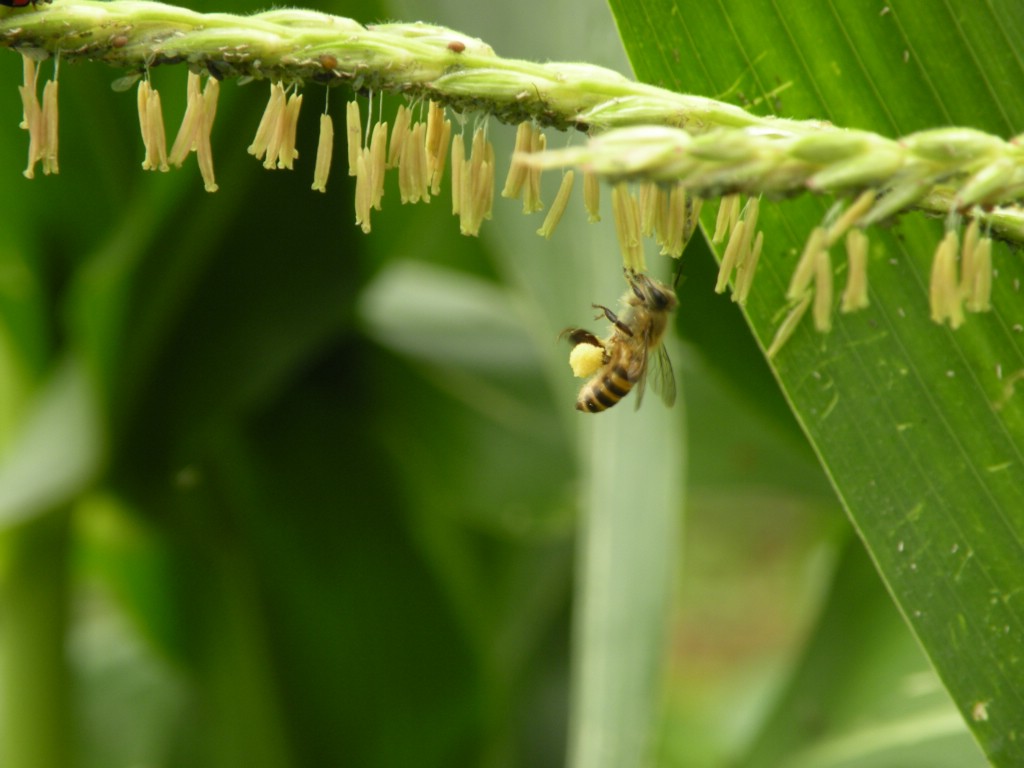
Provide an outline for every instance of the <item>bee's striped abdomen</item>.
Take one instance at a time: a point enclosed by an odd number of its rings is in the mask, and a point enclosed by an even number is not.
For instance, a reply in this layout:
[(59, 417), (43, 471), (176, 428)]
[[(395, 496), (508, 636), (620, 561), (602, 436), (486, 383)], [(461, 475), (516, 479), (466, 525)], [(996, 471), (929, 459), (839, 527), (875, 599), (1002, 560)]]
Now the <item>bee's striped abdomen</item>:
[(594, 413), (603, 411), (613, 406), (621, 400), (634, 386), (634, 381), (630, 379), (626, 368), (616, 361), (602, 368), (580, 391), (576, 405), (577, 410), (586, 411)]

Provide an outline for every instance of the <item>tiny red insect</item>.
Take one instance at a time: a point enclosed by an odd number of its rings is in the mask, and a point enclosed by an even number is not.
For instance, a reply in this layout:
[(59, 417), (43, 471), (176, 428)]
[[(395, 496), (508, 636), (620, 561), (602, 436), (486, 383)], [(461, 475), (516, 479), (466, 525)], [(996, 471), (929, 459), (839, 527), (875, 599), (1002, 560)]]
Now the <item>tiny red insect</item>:
[(29, 5), (35, 5), (41, 2), (52, 2), (52, 0), (0, 0), (0, 5), (10, 7), (18, 8), (25, 7)]

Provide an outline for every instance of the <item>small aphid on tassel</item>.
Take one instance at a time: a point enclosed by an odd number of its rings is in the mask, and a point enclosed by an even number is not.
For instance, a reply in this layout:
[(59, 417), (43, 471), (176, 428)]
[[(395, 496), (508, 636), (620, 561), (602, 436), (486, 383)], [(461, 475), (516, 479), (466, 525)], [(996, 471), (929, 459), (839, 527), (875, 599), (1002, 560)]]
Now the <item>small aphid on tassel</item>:
[(56, 80), (49, 80), (44, 87), (41, 119), (44, 138), (44, 150), (42, 160), (42, 168), (44, 175), (59, 174), (58, 155), (59, 136), (58, 131), (58, 84)]
[(283, 86), (279, 82), (270, 84), (270, 96), (253, 141), (247, 149), (248, 153), (252, 155), (258, 160), (263, 158), (278, 131), (278, 127), (286, 100)]
[(747, 301), (763, 246), (764, 235), (763, 231), (759, 231), (754, 241), (750, 254), (737, 270), (733, 300), (742, 306)]
[(320, 117), (320, 126), (316, 158), (314, 168), (314, 176), (311, 190), (326, 193), (326, 186), (329, 176), (333, 150), (333, 141), (334, 137), (333, 122), (329, 114), (323, 112)]
[(832, 307), (834, 291), (834, 277), (828, 249), (822, 249), (817, 252), (815, 260), (813, 318), (816, 330), (823, 333), (828, 332), (831, 328)]
[(537, 234), (549, 239), (564, 214), (572, 190), (574, 178), (574, 171), (570, 169), (564, 173), (559, 189), (541, 227), (537, 230)]
[(348, 167), (348, 176), (356, 176), (358, 171), (357, 164), (363, 146), (362, 137), (362, 127), (359, 104), (354, 100), (347, 103), (346, 108), (346, 132)]
[(868, 246), (869, 242), (868, 237), (863, 230), (855, 228), (848, 231), (846, 238), (846, 249), (848, 261), (847, 281), (841, 300), (840, 312), (846, 313), (865, 308), (869, 305), (867, 267)]
[(594, 172), (584, 171), (583, 178), (583, 190), (584, 204), (587, 214), (589, 223), (595, 223), (601, 221), (600, 210), (600, 182), (598, 177)]
[(771, 360), (779, 352), (792, 335), (810, 306), (813, 296), (809, 289), (797, 302), (790, 311), (779, 327), (769, 347), (766, 352), (766, 356)]

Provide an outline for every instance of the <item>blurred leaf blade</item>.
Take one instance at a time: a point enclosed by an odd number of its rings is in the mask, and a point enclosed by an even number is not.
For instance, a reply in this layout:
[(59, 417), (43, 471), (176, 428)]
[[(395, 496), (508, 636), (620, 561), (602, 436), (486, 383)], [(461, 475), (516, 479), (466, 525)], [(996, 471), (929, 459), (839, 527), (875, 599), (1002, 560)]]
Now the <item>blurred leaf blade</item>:
[(58, 366), (47, 385), (41, 388), (25, 419), (19, 436), (15, 438), (0, 464), (0, 526), (11, 525), (61, 506), (85, 489), (100, 468), (105, 448), (103, 430), (96, 397), (88, 377), (76, 361), (69, 359)]
[[(989, 758), (997, 765), (1019, 764), (1024, 752), (1015, 716), (1024, 706), (1024, 666), (1015, 650), (1024, 631), (1024, 613), (1014, 597), (1021, 589), (1024, 489), (1024, 414), (1007, 378), (1024, 366), (1018, 330), (1024, 323), (1018, 292), (1024, 274), (1018, 261), (998, 249), (993, 314), (972, 316), (955, 333), (929, 321), (927, 297), (931, 256), (942, 233), (940, 225), (908, 215), (891, 231), (871, 231), (871, 309), (836, 319), (830, 335), (816, 334), (806, 321), (774, 362), (775, 373), (887, 584)], [(797, 0), (754, 9), (737, 2), (679, 8), (673, 1), (645, 4), (642, 15), (630, 3), (611, 2), (639, 78), (679, 90), (724, 95), (762, 112), (777, 108), (787, 117), (829, 119), (839, 125), (866, 128), (894, 136), (949, 123), (974, 126), (1010, 137), (1024, 125), (1024, 112), (1012, 85), (1022, 77), (1024, 13), (1016, 3), (946, 3), (941, 10), (919, 0), (888, 3), (883, 9), (842, 1), (812, 10)], [(805, 200), (761, 207), (766, 251), (746, 314), (763, 347), (770, 342), (785, 306), (783, 292), (804, 237), (820, 220), (827, 201)], [(982, 34), (999, 27), (1007, 50), (997, 55)]]

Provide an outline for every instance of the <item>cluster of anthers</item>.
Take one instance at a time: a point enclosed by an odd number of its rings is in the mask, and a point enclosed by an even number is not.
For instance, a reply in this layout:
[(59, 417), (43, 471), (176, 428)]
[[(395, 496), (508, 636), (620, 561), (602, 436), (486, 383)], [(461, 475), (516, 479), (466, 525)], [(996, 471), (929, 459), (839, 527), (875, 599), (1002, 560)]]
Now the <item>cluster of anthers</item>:
[[(534, 120), (518, 124), (515, 147), (501, 196), (522, 199), (524, 214), (542, 211), (540, 179), (543, 169), (563, 167), (561, 185), (537, 234), (550, 237), (567, 207), (576, 174), (565, 165), (576, 165), (583, 169), (583, 200), (590, 221), (599, 221), (599, 177), (612, 180), (612, 208), (625, 267), (633, 273), (645, 272), (643, 239), (655, 239), (661, 253), (678, 259), (695, 229), (704, 196), (721, 197), (713, 243), (726, 243), (716, 288), (721, 293), (731, 282), (734, 301), (746, 302), (763, 247), (763, 233), (757, 230), (760, 196), (751, 191), (744, 206), (737, 188), (735, 165), (726, 184), (710, 153), (723, 152), (722, 143), (685, 139), (691, 155), (684, 172), (645, 180), (613, 154), (612, 167), (602, 167), (601, 148), (640, 135), (631, 157), (649, 163), (667, 153), (655, 147), (667, 137), (679, 141), (678, 129), (619, 129), (598, 137), (585, 147), (547, 151), (547, 139)], [(462, 114), (454, 113), (463, 130), (454, 132), (444, 104), (423, 99), (398, 108), (392, 129), (384, 120), (374, 121), (372, 94), (365, 129), (358, 101), (348, 102), (346, 113), (348, 175), (355, 178), (355, 223), (369, 234), (372, 210), (381, 210), (386, 170), (396, 170), (401, 203), (427, 202), (438, 195), (451, 151), (451, 206), (463, 234), (475, 236), (493, 209), (496, 163), (485, 120), (477, 120), (469, 134)], [(776, 355), (809, 309), (816, 329), (826, 333), (831, 327), (835, 290), (831, 248), (843, 240), (847, 258), (846, 281), (839, 303), (840, 312), (854, 311), (868, 305), (867, 272), (869, 242), (864, 229), (889, 211), (901, 194), (869, 188), (848, 203), (840, 201), (809, 235), (785, 295), (791, 306), (767, 352)], [(181, 165), (195, 151), (206, 191), (216, 191), (210, 138), (217, 106), (219, 80), (193, 71), (188, 76), (186, 110), (176, 137), (168, 152), (160, 95), (145, 76), (138, 84), (138, 110), (144, 149), (143, 169), (165, 171)], [(949, 226), (935, 253), (930, 284), (931, 317), (937, 322), (959, 327), (966, 311), (988, 310), (992, 275), (990, 230), (973, 218), (960, 244), (956, 226)], [(303, 97), (296, 86), (272, 81), (268, 103), (248, 151), (269, 169), (292, 169), (297, 158), (296, 131)], [(31, 135), (26, 176), (32, 178), (39, 162), (45, 174), (57, 173), (57, 77), (45, 84), (40, 105), (35, 61), (24, 55), (24, 83), (20, 88), (24, 117), (22, 125)], [(325, 193), (332, 161), (335, 127), (324, 105), (311, 189)], [(833, 150), (831, 138), (799, 137), (812, 154)], [(835, 165), (807, 181), (827, 189), (837, 182)], [(791, 167), (774, 160), (777, 178), (792, 184)], [(749, 157), (766, 168), (764, 152)], [(806, 167), (810, 159), (797, 153), (798, 160)], [(735, 161), (736, 147), (725, 147)]]

